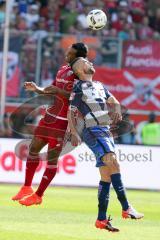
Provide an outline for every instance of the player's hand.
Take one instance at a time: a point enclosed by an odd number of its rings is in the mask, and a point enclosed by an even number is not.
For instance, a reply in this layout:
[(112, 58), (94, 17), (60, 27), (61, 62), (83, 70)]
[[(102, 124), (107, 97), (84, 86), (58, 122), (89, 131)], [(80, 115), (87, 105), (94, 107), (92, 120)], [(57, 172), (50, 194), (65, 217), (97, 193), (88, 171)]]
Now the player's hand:
[(77, 134), (72, 134), (71, 138), (71, 142), (72, 146), (76, 146), (80, 145), (82, 141), (79, 135)]
[(57, 94), (58, 92), (58, 88), (55, 86), (49, 86), (45, 88), (44, 89), (44, 93), (49, 94)]
[(113, 113), (112, 114), (112, 123), (115, 124), (116, 124), (120, 121), (122, 121), (122, 117), (121, 113), (115, 112)]
[(25, 90), (28, 91), (36, 91), (37, 90), (37, 86), (36, 83), (32, 82), (25, 82), (24, 85)]

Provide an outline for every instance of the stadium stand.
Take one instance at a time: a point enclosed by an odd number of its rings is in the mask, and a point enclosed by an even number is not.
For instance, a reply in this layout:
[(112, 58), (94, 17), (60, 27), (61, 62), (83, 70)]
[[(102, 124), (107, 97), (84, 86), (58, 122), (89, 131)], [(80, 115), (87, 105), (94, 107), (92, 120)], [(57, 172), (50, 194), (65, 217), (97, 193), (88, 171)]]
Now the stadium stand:
[[(15, 37), (22, 38), (22, 45), (18, 54), (20, 61), (20, 71), (21, 71), (19, 88), (16, 98), (22, 98), (31, 97), (33, 94), (26, 94), (23, 88), (24, 81), (35, 81), (42, 86), (46, 86), (50, 84), (54, 78), (57, 70), (64, 62), (64, 51), (72, 42), (79, 41), (85, 42), (90, 48), (89, 58), (98, 66), (104, 66), (117, 68), (121, 66), (122, 57), (118, 55), (121, 47), (121, 41), (130, 40), (152, 40), (150, 39), (160, 40), (160, 2), (157, 0), (101, 0), (79, 0), (75, 1), (71, 0), (40, 0), (12, 0), (12, 9), (10, 17), (10, 37)], [(107, 26), (100, 31), (92, 31), (87, 29), (86, 20), (86, 16), (89, 11), (96, 8), (104, 10), (107, 14), (109, 20)], [(0, 0), (0, 31), (3, 33), (5, 17), (5, 1)], [(0, 131), (0, 136), (8, 137), (15, 134), (10, 131), (6, 130), (6, 134)], [(130, 139), (134, 140), (130, 143), (135, 143), (135, 129)], [(127, 137), (120, 140), (123, 144), (123, 141), (129, 141)], [(37, 61), (38, 57), (40, 61), (38, 65)], [(14, 97), (9, 100), (15, 101)], [(39, 74), (37, 71), (37, 66), (39, 69)], [(7, 112), (5, 118), (7, 120)]]

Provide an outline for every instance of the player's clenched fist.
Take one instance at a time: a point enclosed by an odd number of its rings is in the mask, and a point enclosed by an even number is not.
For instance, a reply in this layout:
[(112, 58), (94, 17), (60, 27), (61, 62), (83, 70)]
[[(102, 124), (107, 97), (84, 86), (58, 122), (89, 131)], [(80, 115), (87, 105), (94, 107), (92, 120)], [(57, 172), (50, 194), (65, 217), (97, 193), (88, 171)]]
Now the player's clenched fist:
[(24, 88), (28, 91), (36, 91), (37, 90), (37, 86), (36, 83), (32, 82), (25, 82), (24, 84)]
[(72, 146), (76, 146), (80, 145), (82, 141), (81, 140), (80, 136), (77, 134), (72, 134), (71, 138), (71, 142)]
[(116, 113), (112, 113), (112, 118), (113, 122), (111, 123), (116, 124), (120, 121), (122, 121), (122, 117), (121, 113), (115, 112)]

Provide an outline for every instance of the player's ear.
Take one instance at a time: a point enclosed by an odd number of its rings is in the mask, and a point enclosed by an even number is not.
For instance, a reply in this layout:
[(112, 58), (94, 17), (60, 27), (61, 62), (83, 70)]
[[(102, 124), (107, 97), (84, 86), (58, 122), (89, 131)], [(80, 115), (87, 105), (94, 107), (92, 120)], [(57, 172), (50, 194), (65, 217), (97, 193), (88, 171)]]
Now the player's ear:
[(75, 74), (75, 75), (79, 74), (79, 66), (80, 60), (76, 60), (78, 61), (74, 62), (73, 66), (72, 64), (72, 69)]
[(70, 64), (70, 65), (72, 69), (75, 64), (80, 58), (81, 57), (78, 57), (74, 59)]

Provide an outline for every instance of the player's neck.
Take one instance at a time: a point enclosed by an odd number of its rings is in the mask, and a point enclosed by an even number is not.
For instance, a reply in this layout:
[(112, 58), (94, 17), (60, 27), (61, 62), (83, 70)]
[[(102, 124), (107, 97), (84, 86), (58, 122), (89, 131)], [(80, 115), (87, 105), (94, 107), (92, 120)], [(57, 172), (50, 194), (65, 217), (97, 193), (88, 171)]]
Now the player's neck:
[(89, 73), (88, 74), (86, 73), (83, 73), (79, 74), (79, 79), (83, 81), (92, 81), (93, 77), (93, 74)]

